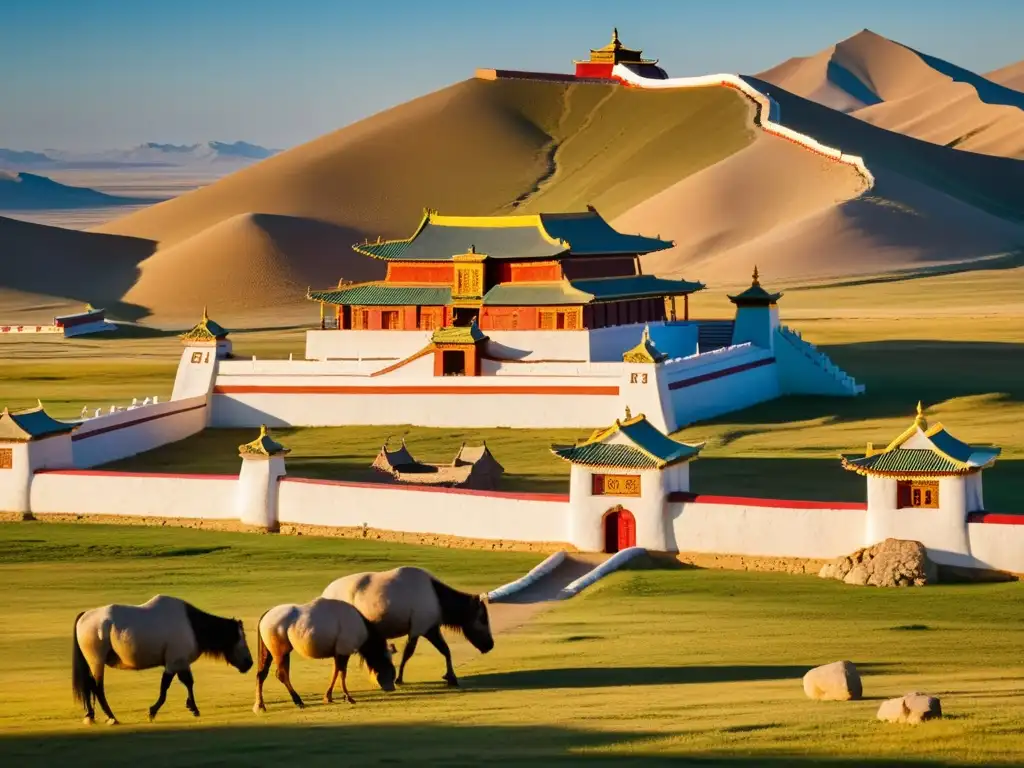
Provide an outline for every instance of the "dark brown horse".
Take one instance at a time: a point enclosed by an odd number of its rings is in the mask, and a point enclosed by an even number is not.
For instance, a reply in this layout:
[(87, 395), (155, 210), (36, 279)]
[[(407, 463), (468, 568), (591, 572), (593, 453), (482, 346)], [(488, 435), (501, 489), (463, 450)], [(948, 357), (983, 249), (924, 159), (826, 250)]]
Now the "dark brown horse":
[(451, 686), (458, 686), (458, 681), (452, 665), (450, 650), (441, 633), (442, 627), (463, 633), (469, 642), (482, 653), (488, 653), (494, 646), (485, 597), (459, 591), (445, 584), (421, 568), (406, 566), (383, 572), (366, 572), (343, 577), (331, 583), (321, 596), (350, 603), (388, 639), (408, 636), (395, 682), (401, 685), (405, 666), (415, 651), (419, 637), (425, 637), (446, 660), (446, 672), (443, 679)]

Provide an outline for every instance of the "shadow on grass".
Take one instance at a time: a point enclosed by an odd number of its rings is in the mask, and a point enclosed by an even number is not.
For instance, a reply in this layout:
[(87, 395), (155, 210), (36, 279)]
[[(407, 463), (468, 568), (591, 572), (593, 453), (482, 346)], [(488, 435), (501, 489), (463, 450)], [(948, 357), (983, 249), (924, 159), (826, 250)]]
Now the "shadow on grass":
[[(475, 675), (462, 679), (466, 689), (489, 690), (571, 688), (581, 689), (608, 687), (743, 682), (788, 679), (799, 681), (811, 667), (807, 665), (711, 665), (705, 666), (617, 667), (575, 667), (551, 669), (523, 670)], [(869, 674), (881, 674), (886, 664), (857, 663), (858, 671)]]
[(640, 754), (645, 741), (673, 736), (672, 732), (608, 732), (553, 726), (470, 726), (439, 724), (374, 724), (274, 725), (268, 716), (245, 726), (170, 728), (148, 726), (110, 730), (100, 726), (78, 732), (27, 736), (0, 735), (0, 758), (6, 765), (28, 766), (73, 765), (77, 768), (135, 766), (143, 761), (162, 766), (263, 766), (301, 765), (305, 768), (319, 766), (400, 764), (477, 766), (483, 764), (580, 765), (587, 764), (642, 765), (665, 764), (727, 768), (742, 765), (757, 765), (771, 768), (815, 766), (878, 768), (899, 765), (908, 768), (936, 768), (953, 763), (927, 760), (874, 759), (863, 756), (843, 758), (754, 751), (749, 742), (751, 732), (779, 727), (774, 723), (709, 730), (720, 740), (712, 754), (676, 751), (647, 755)]

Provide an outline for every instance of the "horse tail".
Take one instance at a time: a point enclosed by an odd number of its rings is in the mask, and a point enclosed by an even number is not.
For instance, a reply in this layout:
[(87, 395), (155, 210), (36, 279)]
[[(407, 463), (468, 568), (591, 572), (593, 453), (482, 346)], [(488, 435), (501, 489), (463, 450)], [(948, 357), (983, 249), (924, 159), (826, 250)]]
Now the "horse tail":
[(73, 694), (76, 702), (86, 704), (95, 684), (88, 662), (81, 648), (77, 635), (77, 626), (85, 612), (83, 610), (75, 619), (73, 631), (72, 674)]
[(263, 670), (269, 651), (264, 640), (261, 629), (262, 622), (269, 610), (267, 610), (260, 617), (257, 623), (257, 673)]

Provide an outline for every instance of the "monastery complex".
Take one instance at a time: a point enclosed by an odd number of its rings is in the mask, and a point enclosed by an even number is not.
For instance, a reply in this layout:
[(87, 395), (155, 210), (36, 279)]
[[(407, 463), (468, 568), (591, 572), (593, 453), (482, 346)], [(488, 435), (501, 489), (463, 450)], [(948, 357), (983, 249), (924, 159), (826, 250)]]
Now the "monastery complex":
[[(386, 264), (384, 280), (314, 289), (306, 294), (320, 321), (307, 332), (304, 360), (261, 360), (235, 357), (228, 331), (206, 313), (186, 334), (170, 401), (144, 403), (71, 422), (54, 420), (40, 407), (0, 415), (0, 510), (24, 516), (62, 514), (233, 520), (268, 531), (295, 525), (456, 537), (485, 546), (525, 545), (612, 553), (640, 547), (650, 550), (815, 560), (841, 556), (891, 537), (921, 541), (937, 564), (1024, 574), (1024, 517), (988, 514), (983, 504), (982, 473), (996, 461), (999, 449), (967, 445), (927, 419), (921, 406), (909, 427), (882, 450), (869, 444), (863, 456), (841, 458), (843, 468), (865, 476), (865, 504), (706, 496), (691, 488), (689, 466), (704, 448), (670, 436), (688, 425), (788, 395), (864, 397), (866, 388), (780, 320), (781, 293), (769, 289), (753, 264), (749, 288), (728, 297), (736, 309), (732, 321), (692, 318), (689, 296), (706, 288), (700, 281), (644, 275), (639, 257), (674, 245), (650, 233), (619, 233), (590, 206), (585, 211), (478, 217), (428, 211), (406, 239), (358, 243), (355, 253)], [(275, 427), (410, 425), (457, 428), (571, 428), (592, 431), (586, 440), (550, 447), (555, 458), (571, 464), (568, 494), (514, 493), (498, 490), (502, 459), (483, 448), (462, 449), (449, 467), (415, 463), (408, 450), (383, 447), (374, 464), (391, 482), (359, 483), (288, 476), (287, 449), (271, 435)], [(237, 476), (110, 472), (101, 466), (219, 426), (260, 430), (255, 440), (239, 446), (240, 470)], [(656, 63), (621, 45), (616, 30), (611, 43), (577, 64), (575, 78), (612, 80), (634, 87), (686, 87), (710, 84), (671, 81)], [(869, 173), (860, 160), (817, 145), (818, 150)], [(763, 102), (759, 120), (768, 131), (771, 105)], [(81, 322), (104, 322), (101, 311), (90, 310)], [(416, 474), (434, 474), (433, 482), (417, 482)]]

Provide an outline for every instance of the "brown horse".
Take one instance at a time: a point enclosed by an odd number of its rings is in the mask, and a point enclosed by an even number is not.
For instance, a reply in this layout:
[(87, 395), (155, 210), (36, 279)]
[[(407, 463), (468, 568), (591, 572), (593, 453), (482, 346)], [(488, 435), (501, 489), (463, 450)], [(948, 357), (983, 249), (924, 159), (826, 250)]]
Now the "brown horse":
[(290, 654), (293, 649), (309, 659), (333, 658), (334, 662), (333, 676), (324, 698), (325, 703), (332, 703), (335, 684), (340, 673), (345, 701), (355, 703), (347, 688), (347, 664), (351, 654), (357, 652), (370, 670), (371, 676), (384, 691), (394, 691), (395, 670), (391, 656), (392, 652), (385, 639), (352, 605), (336, 600), (318, 598), (304, 605), (286, 604), (270, 609), (260, 618), (258, 628), (258, 662), (255, 713), (266, 712), (263, 696), (263, 684), (269, 673), (272, 660), (277, 666), (277, 677), (287, 689), (297, 707), (305, 706), (290, 682)]
[(166, 699), (166, 693), (176, 675), (187, 690), (186, 708), (197, 718), (200, 714), (195, 701), (190, 665), (203, 655), (222, 659), (244, 674), (253, 664), (241, 621), (211, 615), (178, 598), (157, 595), (141, 606), (109, 605), (83, 612), (75, 619), (72, 676), (74, 697), (86, 707), (85, 723), (93, 724), (95, 716), (93, 701), (95, 697), (111, 725), (118, 723), (107, 702), (104, 689), (104, 671), (106, 666), (119, 669), (141, 670), (163, 666), (158, 700), (149, 708), (149, 719), (153, 720)]
[(494, 647), (485, 597), (464, 593), (446, 585), (421, 568), (405, 566), (383, 572), (366, 572), (343, 577), (331, 583), (321, 596), (349, 602), (388, 639), (408, 636), (395, 683), (402, 684), (405, 666), (415, 651), (419, 636), (425, 637), (446, 660), (446, 672), (443, 679), (451, 686), (458, 686), (458, 681), (452, 665), (450, 650), (441, 633), (441, 627), (462, 632), (472, 645), (484, 654)]

